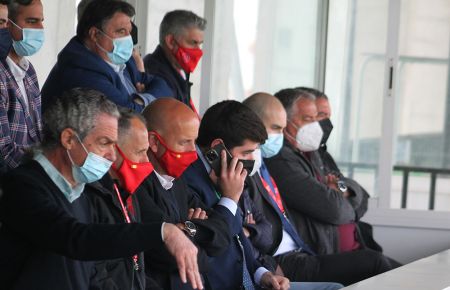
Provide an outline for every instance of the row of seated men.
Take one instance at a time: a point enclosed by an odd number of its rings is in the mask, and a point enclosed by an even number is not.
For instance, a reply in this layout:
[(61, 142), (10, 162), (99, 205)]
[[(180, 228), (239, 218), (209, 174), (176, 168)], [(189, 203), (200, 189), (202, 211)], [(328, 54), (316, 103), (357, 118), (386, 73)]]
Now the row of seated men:
[[(116, 106), (97, 91), (79, 88), (71, 90), (60, 96), (44, 115), (44, 134), (42, 143), (31, 159), (8, 173), (3, 181), (4, 194), (0, 202), (2, 283), (16, 289), (63, 289), (192, 289), (205, 287), (209, 289), (253, 289), (257, 286), (272, 289), (289, 289), (289, 281), (336, 281), (347, 285), (391, 269), (391, 262), (379, 252), (365, 248), (357, 238), (355, 228), (363, 198), (359, 196), (357, 186), (349, 182), (345, 192), (319, 181), (319, 174), (304, 153), (317, 148), (323, 136), (318, 121), (299, 126), (306, 104), (316, 104), (311, 96), (295, 89), (296, 94), (278, 95), (285, 104), (290, 103), (286, 110), (276, 97), (262, 93), (251, 96), (243, 104), (236, 101), (224, 101), (211, 106), (201, 119), (186, 105), (172, 98), (161, 98), (148, 105), (142, 115), (126, 110), (119, 113)], [(339, 285), (323, 283), (291, 285), (293, 289), (338, 289)], [(289, 133), (293, 127), (300, 127), (296, 134)], [(227, 150), (232, 159), (227, 160)], [(187, 278), (192, 284), (184, 284)]]
[[(358, 221), (367, 209), (367, 193), (355, 181), (344, 178), (324, 146), (332, 127), (329, 117), (330, 111), (326, 96), (314, 90), (301, 88), (282, 90), (273, 96), (263, 93), (253, 95), (244, 102), (226, 101), (212, 106), (200, 120), (191, 99), (189, 78), (202, 54), (200, 47), (206, 22), (192, 12), (179, 10), (167, 13), (160, 26), (160, 44), (152, 55), (146, 56), (146, 67), (138, 55), (133, 56), (132, 27), (133, 6), (119, 0), (84, 0), (76, 35), (63, 50), (42, 91), (43, 115), (41, 119), (41, 99), (34, 69), (25, 57), (38, 51), (43, 42), (42, 3), (38, 0), (13, 0), (8, 6), (7, 28), (2, 30), (0, 85), (2, 104), (0, 147), (7, 174), (3, 182), (4, 195), (0, 202), (0, 219), (2, 226), (0, 236), (0, 283), (8, 289), (173, 289), (207, 288), (212, 289), (253, 289), (260, 287), (276, 289), (338, 289), (341, 285), (319, 281), (332, 281), (347, 285), (390, 269), (398, 264), (370, 248), (369, 240), (362, 238)], [(25, 151), (34, 146), (32, 154), (25, 156)], [(130, 108), (119, 113), (117, 106)]]

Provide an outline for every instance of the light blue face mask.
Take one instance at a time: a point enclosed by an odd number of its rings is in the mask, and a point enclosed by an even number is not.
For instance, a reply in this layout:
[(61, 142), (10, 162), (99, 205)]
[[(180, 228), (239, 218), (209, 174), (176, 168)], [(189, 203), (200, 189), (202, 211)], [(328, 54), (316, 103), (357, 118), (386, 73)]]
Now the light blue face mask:
[(268, 139), (266, 140), (264, 144), (260, 145), (261, 152), (263, 158), (270, 158), (276, 155), (281, 149), (283, 145), (283, 143), (284, 137), (282, 133), (277, 133), (275, 134), (273, 133), (268, 135)]
[(81, 167), (76, 165), (73, 161), (68, 150), (67, 149), (67, 153), (72, 164), (72, 173), (74, 178), (77, 183), (89, 183), (94, 182), (102, 178), (109, 170), (113, 162), (98, 155), (92, 152), (88, 152), (84, 145), (80, 139), (77, 134), (77, 137), (84, 150), (87, 154), (87, 157)]
[(12, 45), (16, 53), (20, 56), (30, 56), (38, 52), (42, 46), (45, 40), (44, 29), (22, 28), (13, 22), (14, 21), (9, 20), (10, 22), (22, 31), (22, 40), (16, 41), (14, 39)]
[(100, 30), (101, 33), (113, 42), (113, 51), (109, 52), (102, 47), (97, 43), (97, 45), (101, 50), (105, 52), (112, 63), (118, 65), (126, 63), (130, 59), (132, 55), (133, 49), (133, 41), (131, 35), (123, 37), (112, 39), (107, 34)]

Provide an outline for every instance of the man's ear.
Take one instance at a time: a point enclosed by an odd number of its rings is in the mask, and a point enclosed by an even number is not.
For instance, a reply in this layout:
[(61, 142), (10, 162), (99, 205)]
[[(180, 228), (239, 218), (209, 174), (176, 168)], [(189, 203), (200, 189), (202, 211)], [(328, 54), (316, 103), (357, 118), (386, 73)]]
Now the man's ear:
[(212, 148), (221, 143), (224, 143), (222, 139), (218, 138), (214, 139), (211, 143), (211, 144), (210, 148)]
[(165, 43), (165, 45), (170, 51), (174, 50), (174, 49), (176, 45), (176, 43), (175, 38), (173, 34), (170, 34), (166, 35), (164, 39)]
[(149, 148), (148, 150), (151, 150), (155, 155), (158, 150), (158, 147), (159, 141), (157, 137), (156, 136), (155, 132), (148, 132), (148, 136)]
[(98, 28), (97, 28), (93, 26), (89, 29), (88, 34), (89, 38), (93, 43), (97, 42), (97, 38), (98, 32), (99, 34)]
[(60, 142), (63, 147), (67, 150), (71, 150), (76, 142), (78, 142), (79, 141), (75, 140), (77, 138), (74, 130), (70, 128), (65, 128), (61, 133), (60, 138)]

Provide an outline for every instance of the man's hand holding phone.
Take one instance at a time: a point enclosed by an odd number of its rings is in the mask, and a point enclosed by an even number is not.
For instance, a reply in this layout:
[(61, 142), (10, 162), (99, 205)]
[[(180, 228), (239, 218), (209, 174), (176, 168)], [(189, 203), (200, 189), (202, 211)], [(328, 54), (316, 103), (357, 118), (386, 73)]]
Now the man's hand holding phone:
[(243, 191), (245, 178), (247, 177), (247, 170), (244, 170), (242, 162), (238, 162), (238, 158), (232, 158), (228, 165), (227, 162), (227, 152), (223, 149), (220, 154), (221, 159), (221, 163), (220, 176), (218, 176), (218, 184), (221, 190), (222, 195), (231, 199), (237, 203)]

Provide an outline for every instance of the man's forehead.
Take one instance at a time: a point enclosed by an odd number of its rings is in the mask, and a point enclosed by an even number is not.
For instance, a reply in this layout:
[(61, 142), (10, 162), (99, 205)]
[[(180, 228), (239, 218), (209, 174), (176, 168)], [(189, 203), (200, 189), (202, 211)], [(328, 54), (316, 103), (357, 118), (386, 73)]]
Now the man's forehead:
[(40, 0), (34, 0), (31, 4), (27, 5), (19, 5), (17, 12), (17, 16), (27, 17), (43, 18), (43, 6)]
[(113, 15), (111, 18), (106, 21), (105, 26), (108, 28), (113, 28), (126, 26), (131, 28), (131, 17), (124, 13), (119, 11), (114, 14)]

